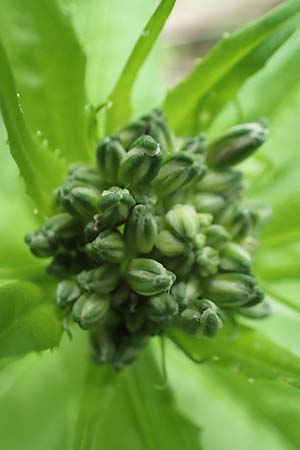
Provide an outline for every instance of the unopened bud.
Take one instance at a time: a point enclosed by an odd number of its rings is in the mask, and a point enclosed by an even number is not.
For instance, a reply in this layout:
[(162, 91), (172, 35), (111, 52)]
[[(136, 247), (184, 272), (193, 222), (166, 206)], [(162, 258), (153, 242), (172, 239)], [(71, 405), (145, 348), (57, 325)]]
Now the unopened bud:
[(116, 139), (106, 138), (99, 145), (97, 149), (97, 159), (99, 170), (102, 176), (105, 181), (115, 183), (118, 179), (118, 172), (120, 164), (122, 160), (125, 156), (126, 152), (121, 142)]
[(219, 212), (224, 206), (225, 202), (222, 196), (216, 194), (210, 193), (198, 193), (193, 196), (193, 203), (196, 209), (199, 213), (206, 213), (215, 214)]
[(249, 253), (241, 246), (233, 242), (229, 242), (221, 247), (220, 252), (220, 267), (223, 271), (228, 272), (238, 272), (247, 273), (251, 272), (252, 259)]
[(268, 132), (266, 125), (258, 122), (239, 125), (232, 128), (227, 131), (216, 140), (210, 144), (207, 158), (208, 164), (214, 167), (222, 169), (239, 163), (248, 157), (265, 142)]
[(193, 251), (190, 250), (192, 249), (187, 249), (184, 253), (178, 256), (174, 257), (167, 257), (163, 259), (163, 262), (166, 268), (172, 272), (174, 272), (180, 277), (185, 277), (185, 276), (190, 274), (192, 269), (195, 262), (195, 255)]
[(77, 278), (81, 290), (89, 292), (94, 292), (100, 294), (106, 294), (112, 292), (117, 286), (120, 280), (120, 274), (119, 267), (114, 264), (103, 263), (102, 265), (94, 269), (86, 271), (82, 271)]
[(154, 216), (150, 207), (141, 204), (135, 206), (132, 210), (126, 224), (124, 233), (126, 241), (130, 248), (138, 253), (147, 253), (151, 252), (154, 246), (157, 236), (157, 224)]
[(197, 190), (203, 192), (207, 193), (208, 192), (218, 194), (226, 194), (232, 191), (238, 191), (242, 189), (242, 174), (239, 172), (231, 170), (215, 171), (209, 170), (205, 176), (201, 180), (197, 185)]
[(194, 239), (196, 234), (198, 230), (198, 219), (196, 210), (191, 206), (178, 204), (168, 211), (165, 217), (165, 222), (167, 227), (173, 234), (179, 238), (183, 238)]
[(138, 258), (131, 261), (128, 266), (126, 274), (126, 279), (131, 288), (137, 293), (143, 296), (153, 296), (170, 290), (171, 287), (175, 281), (176, 277), (173, 273), (166, 270), (164, 266), (155, 260), (149, 259)]
[(226, 229), (222, 226), (221, 225), (213, 224), (207, 229), (206, 234), (206, 244), (210, 247), (218, 248), (228, 241), (230, 238), (230, 236)]
[(70, 201), (73, 208), (78, 214), (84, 217), (88, 217), (93, 215), (99, 211), (98, 205), (100, 194), (100, 192), (95, 189), (87, 187), (77, 187), (72, 190), (70, 196)]
[(150, 136), (146, 135), (139, 138), (133, 143), (131, 148), (121, 162), (119, 170), (119, 180), (125, 185), (138, 185), (148, 183), (156, 176), (160, 168), (162, 160), (162, 154), (158, 143)]
[(154, 322), (158, 322), (173, 319), (171, 318), (178, 314), (178, 305), (176, 301), (170, 293), (164, 293), (160, 295), (150, 298), (146, 305), (147, 317)]
[(176, 256), (181, 255), (184, 253), (185, 249), (185, 244), (171, 233), (167, 230), (163, 230), (158, 234), (155, 245), (158, 250), (164, 255), (169, 256)]
[(96, 239), (90, 243), (86, 244), (85, 248), (89, 256), (90, 256), (97, 261), (106, 261), (114, 263), (120, 263), (124, 259), (125, 253), (125, 245), (123, 237), (120, 232), (116, 231), (107, 230), (100, 233)]
[(133, 122), (128, 125), (124, 128), (123, 128), (119, 134), (120, 139), (126, 149), (130, 148), (131, 147), (133, 142), (141, 136), (146, 134), (149, 125), (147, 121), (143, 119), (139, 119), (139, 120)]
[(78, 323), (81, 328), (85, 329), (89, 329), (91, 328), (106, 317), (109, 306), (109, 302), (108, 298), (104, 295), (100, 296), (97, 294), (82, 294), (76, 301), (73, 306), (72, 310), (74, 321)]
[(76, 282), (68, 280), (63, 280), (65, 281), (60, 282), (57, 287), (56, 296), (57, 303), (59, 307), (64, 308), (70, 305), (76, 301), (79, 297), (81, 294), (81, 292)]
[(47, 236), (50, 241), (56, 243), (62, 243), (73, 239), (78, 236), (81, 230), (80, 222), (75, 218), (71, 215), (67, 213), (61, 213), (51, 217), (43, 226), (43, 230)]
[(196, 254), (196, 260), (198, 267), (200, 275), (204, 277), (208, 277), (217, 273), (218, 269), (219, 261), (219, 256), (218, 251), (210, 247), (206, 246), (202, 249), (197, 251)]
[(135, 204), (135, 201), (128, 189), (124, 189), (114, 186), (109, 189), (103, 191), (100, 197), (98, 204), (105, 225), (112, 227), (119, 225), (125, 222), (127, 219), (131, 210)]
[(97, 170), (91, 167), (81, 164), (73, 164), (69, 170), (69, 175), (72, 180), (78, 182), (79, 184), (97, 188), (98, 189), (100, 189), (102, 182), (102, 180)]
[(222, 326), (222, 322), (218, 314), (216, 305), (212, 302), (204, 299), (204, 300), (196, 300), (194, 307), (190, 307), (184, 310), (181, 315), (182, 326), (186, 332), (193, 334), (197, 333), (197, 335), (201, 336), (214, 337)]
[(198, 136), (186, 139), (181, 148), (180, 147), (180, 151), (186, 152), (190, 154), (199, 154), (203, 155), (206, 153), (207, 149), (207, 141), (206, 134), (202, 133)]
[(50, 241), (45, 233), (41, 230), (38, 230), (30, 234), (26, 235), (25, 242), (29, 247), (31, 251), (34, 255), (38, 257), (45, 258), (52, 256), (56, 253), (57, 247), (54, 243)]
[(244, 305), (248, 307), (259, 303), (264, 299), (264, 294), (258, 285), (256, 279), (249, 275), (237, 273), (228, 273), (224, 274), (219, 274), (208, 281), (205, 287), (205, 295), (219, 306), (224, 308), (229, 307), (241, 306)]
[(191, 185), (200, 179), (206, 173), (206, 166), (202, 163), (198, 163), (195, 158), (184, 152), (179, 152), (165, 160), (154, 182), (154, 185), (157, 191), (161, 195), (169, 195), (183, 188)]

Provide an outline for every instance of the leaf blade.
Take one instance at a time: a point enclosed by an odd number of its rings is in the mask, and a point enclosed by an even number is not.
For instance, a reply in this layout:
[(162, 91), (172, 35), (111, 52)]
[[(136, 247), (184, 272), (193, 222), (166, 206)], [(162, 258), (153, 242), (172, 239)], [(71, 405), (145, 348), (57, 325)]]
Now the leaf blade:
[(229, 36), (227, 36), (220, 41), (208, 55), (204, 60), (199, 63), (187, 78), (180, 83), (168, 93), (163, 106), (169, 118), (172, 127), (178, 133), (191, 133), (192, 129), (191, 124), (195, 124), (193, 118), (196, 106), (200, 101), (222, 78), (228, 74), (230, 70), (244, 58), (256, 47), (282, 24), (296, 13), (300, 11), (299, 1), (291, 0), (277, 8), (258, 21)]
[(78, 42), (69, 17), (58, 5), (56, 0), (50, 2), (45, 0), (30, 0), (25, 4), (19, 0), (1, 0), (0, 33), (10, 61), (21, 97), (27, 123), (32, 131), (42, 132), (43, 138), (48, 140), (51, 149), (58, 149), (69, 162), (89, 160), (89, 147), (87, 135), (87, 119), (84, 109), (87, 102), (84, 85), (85, 81), (85, 56)]
[(145, 28), (134, 47), (109, 98), (111, 106), (107, 113), (107, 132), (110, 133), (124, 124), (130, 118), (131, 108), (131, 96), (134, 83), (142, 66), (156, 41), (162, 29), (174, 6), (176, 0), (161, 0), (161, 1), (154, 13), (148, 22)]

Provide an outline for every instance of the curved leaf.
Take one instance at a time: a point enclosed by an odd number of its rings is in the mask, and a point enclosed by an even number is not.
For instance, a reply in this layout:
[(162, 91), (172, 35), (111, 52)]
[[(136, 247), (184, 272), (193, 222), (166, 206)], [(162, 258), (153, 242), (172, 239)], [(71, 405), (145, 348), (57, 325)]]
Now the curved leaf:
[(56, 0), (29, 0), (25, 3), (21, 0), (0, 0), (1, 13), (0, 18), (0, 34), (7, 52), (12, 67), (27, 123), (32, 131), (42, 133), (43, 138), (48, 140), (51, 149), (58, 149), (65, 158), (70, 162), (88, 159), (87, 119), (84, 109), (87, 102), (84, 85), (85, 81), (85, 57), (76, 38), (69, 16), (62, 11)]
[(43, 302), (43, 293), (37, 286), (32, 283), (21, 281), (9, 281), (0, 283), (0, 358), (7, 358), (20, 356), (33, 351), (38, 352), (58, 346), (61, 335), (61, 326), (52, 306)]
[[(284, 24), (289, 19), (294, 15), (300, 12), (300, 4), (298, 0), (291, 0), (280, 6), (260, 20), (230, 35), (226, 35), (203, 60), (199, 62), (189, 76), (169, 92), (164, 103), (164, 108), (169, 118), (171, 126), (179, 134), (193, 132), (195, 120), (195, 110), (200, 101), (211, 91), (222, 82), (237, 65), (266, 40)], [(248, 70), (244, 75), (248, 76)]]
[(112, 92), (108, 98), (111, 103), (111, 107), (107, 113), (107, 132), (110, 133), (126, 123), (129, 120), (131, 112), (131, 100), (132, 90), (135, 81), (144, 63), (157, 39), (166, 21), (172, 10), (176, 0), (162, 0), (147, 24), (139, 38)]
[(203, 338), (198, 339), (176, 331), (172, 331), (170, 335), (171, 339), (194, 361), (200, 363), (206, 362), (209, 364), (224, 367), (234, 372), (240, 372), (252, 378), (260, 378), (280, 380), (300, 388), (300, 358), (292, 353), (288, 350), (275, 343), (258, 331), (244, 326), (240, 326), (233, 332), (224, 328), (215, 339)]
[[(23, 113), (15, 87), (13, 78), (5, 52), (0, 41), (0, 106), (7, 131), (10, 148), (12, 155), (18, 166), (21, 174), (25, 181), (27, 192), (34, 200), (38, 209), (43, 213), (47, 212), (50, 206), (52, 191), (60, 182), (64, 174), (65, 169), (64, 164), (60, 161), (50, 152), (48, 148), (43, 148), (42, 143), (37, 141), (28, 129), (23, 117)], [(47, 169), (47, 175), (45, 175), (45, 169)]]

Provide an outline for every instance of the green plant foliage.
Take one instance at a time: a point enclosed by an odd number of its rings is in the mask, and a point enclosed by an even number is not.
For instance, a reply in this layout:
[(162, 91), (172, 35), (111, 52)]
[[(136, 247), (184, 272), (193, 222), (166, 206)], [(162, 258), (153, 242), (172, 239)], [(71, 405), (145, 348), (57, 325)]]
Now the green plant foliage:
[(8, 58), (12, 67), (25, 116), (31, 131), (40, 133), (43, 139), (47, 139), (52, 150), (58, 149), (69, 162), (88, 160), (87, 119), (84, 109), (87, 103), (84, 84), (85, 80), (85, 58), (72, 27), (69, 16), (63, 12), (56, 0), (52, 1), (42, 0), (30, 0), (25, 3), (20, 0), (1, 0), (0, 35), (8, 54)]
[(0, 325), (1, 329), (0, 338), (0, 352), (1, 358), (7, 358), (20, 356), (33, 351), (39, 352), (49, 348), (53, 348), (58, 346), (61, 334), (61, 327), (54, 310), (53, 306), (43, 302), (43, 295), (42, 290), (33, 284), (28, 282), (11, 280), (0, 284), (0, 307), (1, 315)]
[(195, 362), (202, 363), (206, 362), (213, 365), (222, 366), (235, 372), (240, 372), (252, 378), (262, 378), (279, 380), (284, 381), (297, 387), (300, 386), (300, 359), (284, 348), (276, 344), (262, 334), (248, 327), (242, 327), (241, 325), (235, 330), (230, 329), (225, 329), (213, 340), (192, 338), (181, 334), (177, 332), (171, 332), (169, 337)]
[(146, 59), (157, 39), (175, 3), (175, 0), (162, 0), (140, 36), (111, 94), (109, 98), (111, 105), (108, 110), (107, 115), (107, 133), (114, 131), (127, 122), (131, 114), (131, 99), (132, 89), (138, 74)]
[[(276, 33), (288, 20), (300, 11), (300, 6), (298, 0), (292, 0), (285, 3), (258, 21), (231, 35), (226, 35), (204, 59), (200, 61), (191, 74), (168, 93), (164, 105), (165, 110), (170, 120), (171, 125), (178, 134), (195, 132), (195, 113), (199, 112), (200, 102), (209, 94), (218, 96), (222, 82), (222, 90), (227, 91), (227, 85), (231, 86), (237, 72), (245, 60), (252, 66), (243, 73), (238, 71), (237, 87), (254, 72), (254, 66), (258, 70), (268, 56), (268, 52), (272, 53), (285, 38), (284, 34), (278, 38), (272, 38), (271, 46), (269, 39), (272, 33)], [(252, 63), (249, 54), (257, 58), (256, 49), (259, 53), (262, 49), (267, 53)], [(202, 113), (209, 115), (214, 112), (215, 105), (214, 104)], [(287, 36), (292, 32), (294, 24), (287, 27)], [(235, 94), (236, 89), (229, 88), (228, 95)], [(267, 51), (259, 46), (266, 45)], [(225, 100), (229, 101), (226, 93)]]
[[(18, 166), (22, 176), (25, 181), (27, 191), (31, 196), (42, 214), (49, 210), (51, 198), (51, 191), (56, 187), (64, 173), (64, 166), (62, 162), (58, 160), (56, 156), (52, 154), (48, 148), (43, 148), (42, 143), (37, 140), (29, 130), (25, 122), (22, 109), (19, 100), (10, 68), (5, 52), (0, 41), (0, 63), (1, 67), (0, 76), (0, 104), (3, 117), (6, 127), (11, 151), (12, 155)], [(47, 176), (45, 176), (45, 168), (47, 168)]]

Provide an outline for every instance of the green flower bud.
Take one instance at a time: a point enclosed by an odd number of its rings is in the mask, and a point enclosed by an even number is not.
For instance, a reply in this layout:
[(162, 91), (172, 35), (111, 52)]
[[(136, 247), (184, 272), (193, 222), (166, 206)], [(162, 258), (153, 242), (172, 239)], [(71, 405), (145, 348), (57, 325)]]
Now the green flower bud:
[(235, 308), (235, 312), (245, 317), (253, 319), (263, 319), (268, 318), (271, 312), (270, 304), (265, 301), (262, 301), (262, 302), (256, 305), (249, 307), (245, 307)]
[(123, 128), (119, 134), (120, 139), (126, 149), (132, 146), (133, 142), (137, 140), (140, 136), (145, 135), (149, 126), (148, 121), (147, 121), (143, 119), (139, 119), (139, 120), (133, 122), (128, 125), (124, 128)]
[(31, 251), (34, 255), (38, 257), (45, 258), (55, 255), (57, 248), (56, 244), (50, 241), (45, 233), (41, 230), (38, 230), (30, 234), (27, 234), (25, 238), (25, 242), (29, 247)]
[(203, 155), (206, 153), (207, 149), (207, 138), (205, 133), (202, 133), (198, 136), (186, 139), (183, 145), (180, 149), (180, 151), (186, 152), (190, 154), (199, 154)]
[(196, 210), (191, 206), (178, 204), (168, 211), (165, 217), (165, 222), (167, 227), (173, 234), (179, 238), (183, 238), (194, 239), (197, 233), (198, 229), (198, 219)]
[(85, 165), (79, 164), (73, 164), (70, 168), (68, 173), (69, 173), (70, 178), (74, 181), (78, 182), (79, 184), (84, 185), (91, 187), (96, 187), (94, 188), (100, 189), (102, 182), (102, 180), (97, 170), (91, 167)]
[(104, 263), (100, 266), (94, 269), (86, 271), (82, 271), (77, 278), (78, 284), (82, 291), (93, 292), (100, 294), (106, 294), (112, 292), (117, 286), (120, 280), (120, 273), (118, 265)]
[(101, 365), (106, 364), (113, 363), (115, 356), (116, 350), (116, 346), (113, 340), (112, 334), (107, 330), (102, 328), (99, 330), (92, 330), (91, 335), (91, 342), (93, 350), (93, 359), (95, 363)]
[(242, 174), (239, 172), (231, 170), (222, 171), (218, 171), (220, 172), (209, 170), (205, 176), (201, 180), (197, 185), (197, 190), (207, 193), (208, 192), (218, 194), (227, 194), (228, 192), (241, 190), (242, 186)]
[(212, 223), (213, 222), (213, 218), (212, 214), (206, 213), (198, 213), (197, 216), (198, 224), (201, 231), (205, 231), (206, 232), (208, 228)]
[(246, 237), (256, 226), (259, 220), (257, 212), (252, 210), (237, 210), (236, 213), (232, 219), (230, 225), (230, 230), (233, 237), (237, 239), (242, 239)]
[(192, 334), (196, 334), (200, 336), (214, 337), (222, 326), (222, 322), (217, 313), (217, 309), (215, 305), (208, 300), (199, 300), (197, 305), (197, 309), (192, 308), (188, 308), (183, 311), (180, 316), (182, 328), (188, 333)]
[(124, 232), (126, 241), (129, 247), (138, 253), (147, 253), (151, 252), (155, 243), (157, 236), (157, 224), (151, 208), (145, 205), (140, 204), (135, 206), (132, 210), (125, 226), (125, 230)]
[(175, 281), (176, 277), (173, 273), (166, 270), (163, 265), (156, 261), (151, 259), (136, 258), (129, 263), (126, 274), (126, 279), (130, 287), (137, 293), (143, 296), (153, 296), (170, 290), (171, 287)]
[(218, 248), (228, 241), (230, 238), (230, 236), (226, 229), (222, 226), (221, 225), (213, 224), (207, 229), (206, 234), (206, 244), (210, 247)]
[(167, 269), (171, 271), (171, 272), (175, 272), (179, 277), (183, 277), (189, 274), (190, 274), (191, 271), (195, 262), (195, 254), (189, 249), (188, 249), (184, 253), (176, 257), (171, 257), (165, 258), (163, 259), (163, 263)]
[(116, 231), (107, 230), (100, 233), (96, 239), (90, 243), (86, 244), (85, 248), (87, 252), (87, 254), (97, 261), (106, 261), (114, 263), (120, 263), (124, 259), (125, 253), (125, 245), (123, 237), (120, 232)]
[(206, 235), (202, 233), (197, 233), (193, 241), (195, 249), (199, 249), (203, 248), (206, 243)]
[(198, 193), (193, 196), (193, 203), (196, 209), (199, 213), (206, 213), (215, 214), (219, 212), (224, 206), (225, 204), (225, 200), (219, 195), (211, 193)]
[(60, 253), (53, 259), (52, 263), (48, 267), (46, 272), (50, 274), (60, 278), (64, 278), (74, 274), (77, 274), (85, 268), (91, 267), (91, 262), (88, 258), (84, 253), (78, 252), (75, 254), (72, 252), (63, 252), (65, 253)]
[(146, 319), (144, 311), (140, 308), (131, 308), (126, 311), (125, 316), (125, 322), (127, 330), (131, 333), (135, 333), (136, 332), (142, 328), (144, 324)]
[(71, 215), (67, 213), (61, 213), (51, 217), (43, 226), (43, 230), (50, 242), (56, 243), (63, 243), (67, 241), (71, 240), (75, 238), (80, 234), (81, 230), (80, 222)]
[(220, 269), (226, 272), (238, 272), (247, 273), (251, 272), (252, 259), (248, 252), (241, 246), (233, 242), (229, 242), (221, 247), (220, 252), (220, 263), (219, 265)]
[(80, 290), (76, 283), (73, 281), (67, 280), (63, 280), (65, 281), (60, 282), (57, 287), (56, 296), (57, 303), (59, 307), (64, 308), (70, 305), (76, 301), (79, 297), (81, 294)]
[(179, 310), (178, 305), (176, 301), (170, 293), (164, 293), (159, 296), (151, 297), (148, 301), (146, 307), (147, 318), (155, 322), (159, 322), (167, 320), (171, 320), (173, 317), (177, 315)]
[(268, 132), (266, 125), (258, 122), (239, 125), (232, 128), (227, 131), (216, 140), (209, 145), (209, 149), (207, 157), (208, 164), (214, 167), (223, 168), (231, 166), (239, 163), (248, 157), (265, 142)]
[(206, 171), (206, 166), (202, 163), (197, 162), (195, 158), (183, 152), (179, 153), (179, 152), (165, 160), (154, 182), (154, 185), (159, 195), (164, 195), (163, 196), (171, 194), (183, 188), (191, 185), (203, 177)]
[(84, 217), (88, 217), (93, 215), (99, 211), (98, 205), (100, 194), (100, 192), (95, 189), (87, 187), (77, 187), (71, 190), (70, 197), (70, 202), (74, 210), (80, 215)]
[(219, 274), (208, 281), (204, 288), (206, 296), (218, 305), (218, 306), (223, 308), (240, 306), (244, 305), (248, 307), (259, 303), (264, 299), (264, 294), (258, 285), (256, 279), (249, 275), (237, 273), (228, 273), (224, 274)]
[(216, 274), (218, 270), (219, 260), (219, 256), (218, 251), (210, 247), (206, 246), (196, 252), (196, 261), (198, 266), (199, 272), (201, 276), (206, 277)]
[(109, 302), (108, 298), (104, 295), (100, 296), (97, 294), (82, 294), (76, 301), (73, 306), (72, 310), (74, 321), (78, 323), (81, 328), (86, 329), (90, 329), (99, 322), (104, 320), (107, 314), (109, 307)]
[(103, 218), (100, 214), (96, 214), (90, 222), (88, 222), (84, 228), (83, 232), (84, 236), (84, 241), (88, 243), (89, 242), (93, 241), (99, 234), (102, 230), (103, 232), (106, 227), (105, 221)]
[(182, 255), (185, 251), (185, 244), (177, 238), (170, 232), (166, 230), (162, 230), (164, 231), (159, 232), (155, 244), (157, 248), (163, 255), (170, 256), (175, 256)]
[(181, 310), (186, 309), (188, 305), (190, 305), (191, 301), (199, 298), (202, 294), (199, 283), (198, 277), (192, 277), (187, 280), (177, 283), (171, 288), (171, 293), (175, 299)]
[(114, 186), (109, 189), (103, 191), (100, 197), (98, 205), (100, 210), (102, 214), (104, 225), (111, 227), (114, 227), (123, 223), (127, 220), (128, 217), (131, 210), (135, 204), (135, 201), (128, 189), (124, 189)]
[(148, 124), (148, 128), (145, 134), (148, 134), (154, 138), (160, 145), (162, 152), (171, 152), (173, 149), (173, 136), (171, 131), (168, 126), (166, 118), (161, 110), (155, 108), (151, 113), (142, 117)]
[(100, 173), (105, 181), (109, 181), (113, 183), (117, 182), (118, 178), (117, 177), (120, 164), (122, 160), (125, 156), (126, 152), (121, 142), (115, 139), (109, 137), (101, 141), (97, 149), (97, 160)]
[(162, 154), (158, 143), (150, 136), (146, 135), (137, 139), (133, 144), (131, 148), (121, 162), (119, 170), (119, 180), (125, 185), (136, 185), (149, 183), (157, 174), (160, 168), (162, 160)]

